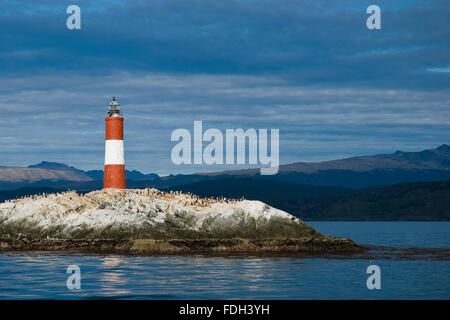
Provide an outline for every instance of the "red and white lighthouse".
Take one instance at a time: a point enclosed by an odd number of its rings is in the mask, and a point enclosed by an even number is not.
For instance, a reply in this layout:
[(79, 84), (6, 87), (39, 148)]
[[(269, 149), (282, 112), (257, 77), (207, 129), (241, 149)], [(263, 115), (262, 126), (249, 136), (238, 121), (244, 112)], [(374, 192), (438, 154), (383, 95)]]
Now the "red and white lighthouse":
[(105, 119), (106, 124), (105, 151), (104, 182), (104, 188), (109, 188), (126, 189), (126, 184), (124, 157), (123, 125), (123, 118), (121, 115), (119, 108), (119, 104), (113, 96), (109, 106), (109, 110)]

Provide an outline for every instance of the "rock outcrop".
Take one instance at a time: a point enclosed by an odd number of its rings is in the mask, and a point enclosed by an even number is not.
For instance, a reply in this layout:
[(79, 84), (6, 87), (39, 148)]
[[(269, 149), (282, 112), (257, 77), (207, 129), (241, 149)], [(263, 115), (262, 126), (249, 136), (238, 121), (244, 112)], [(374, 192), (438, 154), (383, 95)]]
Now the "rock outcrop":
[(75, 192), (70, 192), (28, 197), (0, 203), (0, 251), (25, 250), (50, 250), (137, 253), (215, 252), (258, 251), (359, 252), (361, 248), (348, 239), (339, 239), (321, 234), (296, 217), (258, 201), (200, 198), (190, 194), (166, 193), (153, 189), (141, 189), (129, 190), (105, 189), (82, 195)]

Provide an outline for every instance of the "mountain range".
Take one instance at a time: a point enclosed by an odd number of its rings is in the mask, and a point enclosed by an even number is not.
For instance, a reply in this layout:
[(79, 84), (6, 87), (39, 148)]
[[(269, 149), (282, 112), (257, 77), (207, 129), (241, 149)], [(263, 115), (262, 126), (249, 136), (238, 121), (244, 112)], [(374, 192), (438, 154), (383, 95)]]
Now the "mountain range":
[[(138, 188), (153, 187), (166, 191), (177, 190), (196, 194), (207, 197), (245, 198), (251, 200), (259, 200), (286, 211), (304, 220), (450, 220), (450, 147), (444, 144), (436, 148), (417, 152), (406, 152), (398, 151), (391, 154), (383, 154), (312, 163), (300, 162), (280, 166), (279, 174), (271, 176), (261, 176), (258, 169), (239, 170), (159, 177), (156, 173), (145, 174), (135, 170), (126, 172), (128, 188)], [(26, 168), (16, 167), (0, 167), (0, 201), (25, 195), (63, 191), (70, 189), (83, 193), (102, 188), (103, 170), (84, 171), (64, 164), (44, 161)]]
[(299, 162), (280, 166), (278, 174), (271, 176), (259, 176), (259, 169), (229, 171), (201, 174), (210, 177), (244, 176), (318, 186), (333, 186), (357, 189), (380, 185), (389, 185), (408, 182), (423, 181), (441, 181), (450, 180), (450, 146), (444, 144), (434, 149), (425, 150), (418, 152), (407, 152), (397, 151), (391, 154), (382, 154), (367, 156), (361, 156), (315, 163)]
[(209, 181), (202, 181), (190, 184), (166, 188), (161, 190), (187, 192), (206, 197), (244, 198), (250, 200), (263, 200), (270, 205), (290, 213), (303, 220), (326, 221), (396, 221), (400, 220), (417, 221), (450, 221), (450, 181), (426, 182), (414, 182), (385, 186), (370, 187), (358, 190), (334, 187), (310, 186), (279, 181), (245, 178), (224, 179)]
[[(365, 172), (375, 170), (393, 170), (397, 169), (408, 170), (450, 170), (450, 146), (444, 144), (436, 148), (425, 150), (418, 152), (409, 152), (397, 151), (391, 154), (381, 154), (366, 156), (359, 156), (342, 159), (319, 162), (298, 162), (280, 166), (279, 170), (279, 174), (296, 172), (308, 174), (331, 170), (346, 170), (358, 172)], [(260, 169), (245, 170), (226, 171), (227, 174), (242, 175), (257, 174)], [(216, 172), (214, 173), (208, 173), (205, 175), (220, 175), (225, 172)]]
[[(43, 186), (56, 186), (81, 183), (90, 183), (103, 180), (103, 170), (94, 170), (86, 171), (61, 163), (42, 161), (41, 163), (24, 167), (12, 167), (0, 166), (0, 190), (9, 190), (22, 187)], [(126, 170), (126, 175), (128, 180), (150, 179), (154, 179), (159, 177), (156, 173), (144, 174), (136, 170)]]
[[(390, 185), (400, 183), (420, 181), (441, 181), (450, 180), (450, 146), (444, 144), (436, 148), (417, 152), (407, 152), (397, 151), (391, 154), (381, 154), (369, 156), (362, 156), (314, 163), (298, 162), (280, 166), (278, 174), (271, 176), (261, 176), (258, 169), (252, 169), (181, 175), (172, 175), (160, 178), (156, 173), (145, 174), (136, 170), (126, 171), (127, 180), (130, 187), (144, 187), (148, 186), (161, 187), (168, 187), (208, 180), (214, 180), (233, 177), (250, 177), (257, 179), (273, 180), (317, 186), (333, 186), (357, 189), (380, 185)], [(103, 180), (103, 170), (97, 170), (85, 171), (60, 163), (44, 161), (38, 164), (25, 167), (0, 167), (0, 190), (10, 190), (22, 187), (45, 186), (65, 186), (72, 185), (82, 188), (92, 189), (99, 186), (99, 182)]]

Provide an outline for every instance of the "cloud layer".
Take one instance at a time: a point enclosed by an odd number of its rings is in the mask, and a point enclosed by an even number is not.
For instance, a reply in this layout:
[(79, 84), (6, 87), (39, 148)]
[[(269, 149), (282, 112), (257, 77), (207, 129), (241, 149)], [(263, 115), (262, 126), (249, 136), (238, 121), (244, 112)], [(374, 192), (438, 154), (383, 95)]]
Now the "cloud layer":
[(162, 173), (195, 171), (213, 169), (209, 167), (175, 167), (170, 160), (170, 152), (175, 143), (170, 142), (171, 132), (179, 127), (193, 130), (193, 120), (203, 120), (204, 130), (213, 127), (223, 131), (227, 128), (280, 128), (280, 161), (284, 163), (302, 160), (320, 160), (366, 153), (393, 151), (397, 149), (414, 150), (435, 146), (448, 140), (449, 116), (449, 92), (369, 89), (334, 89), (310, 86), (304, 87), (291, 84), (276, 77), (229, 75), (183, 75), (118, 73), (111, 76), (76, 76), (69, 78), (62, 76), (37, 76), (26, 78), (11, 78), (0, 82), (0, 102), (5, 116), (0, 119), (0, 147), (2, 151), (1, 163), (5, 165), (24, 165), (45, 159), (64, 162), (86, 169), (101, 168), (103, 159), (104, 127), (103, 119), (110, 98), (113, 94), (117, 96), (125, 117), (126, 161), (129, 168)]
[(365, 27), (367, 1), (292, 1), (246, 0), (238, 1), (190, 0), (134, 1), (78, 1), (82, 11), (82, 30), (70, 31), (65, 28), (67, 2), (61, 1), (3, 1), (0, 5), (0, 35), (0, 104), (3, 113), (0, 119), (0, 165), (26, 165), (43, 160), (60, 161), (86, 169), (101, 168), (103, 163), (103, 119), (110, 97), (116, 94), (126, 117), (126, 162), (130, 169), (168, 173), (223, 169), (207, 167), (175, 167), (170, 160), (170, 132), (179, 127), (192, 129), (194, 120), (203, 120), (205, 128), (280, 128), (280, 162), (320, 160), (360, 154), (427, 148), (449, 142), (450, 30), (447, 21), (450, 11), (447, 1), (379, 1), (382, 11), (382, 30), (370, 31)]

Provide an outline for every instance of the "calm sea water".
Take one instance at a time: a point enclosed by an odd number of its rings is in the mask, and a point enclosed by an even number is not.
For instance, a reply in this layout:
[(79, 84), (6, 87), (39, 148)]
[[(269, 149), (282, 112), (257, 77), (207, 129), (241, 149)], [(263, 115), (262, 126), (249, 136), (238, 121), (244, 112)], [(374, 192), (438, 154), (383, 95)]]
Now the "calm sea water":
[[(408, 260), (379, 258), (371, 261), (365, 258), (345, 259), (282, 257), (274, 258), (256, 257), (154, 256), (82, 255), (5, 253), (0, 255), (0, 299), (450, 299), (450, 259), (422, 259)], [(450, 222), (310, 222), (312, 226), (323, 233), (351, 238), (361, 244), (402, 247), (450, 248)], [(366, 286), (367, 275), (366, 270), (371, 263), (381, 267), (381, 290), (368, 290)], [(69, 265), (78, 265), (81, 270), (81, 289), (73, 291), (67, 289), (66, 283), (68, 275), (66, 271)]]

